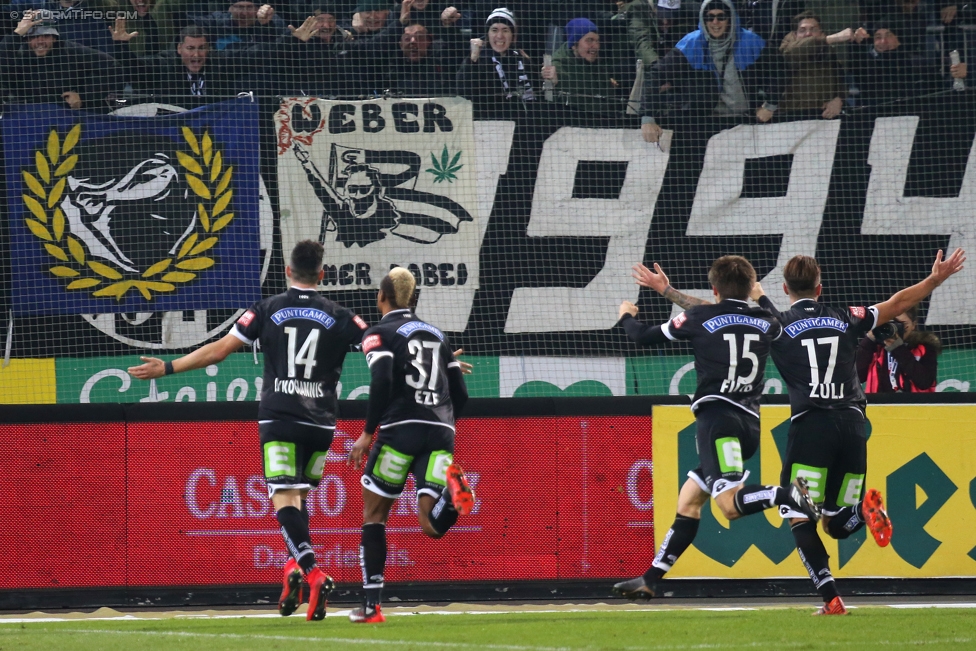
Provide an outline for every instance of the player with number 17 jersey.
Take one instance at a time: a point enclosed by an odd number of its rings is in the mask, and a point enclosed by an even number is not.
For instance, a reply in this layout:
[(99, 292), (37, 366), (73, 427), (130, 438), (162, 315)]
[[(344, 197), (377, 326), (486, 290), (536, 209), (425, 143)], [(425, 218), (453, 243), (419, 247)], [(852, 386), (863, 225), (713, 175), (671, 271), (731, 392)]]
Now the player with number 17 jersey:
[(758, 301), (760, 306), (775, 314), (782, 324), (784, 335), (773, 343), (771, 354), (786, 383), (791, 405), (791, 419), (796, 419), (814, 408), (830, 410), (839, 409), (855, 409), (864, 414), (866, 402), (855, 368), (855, 360), (858, 343), (877, 323), (877, 308), (872, 306), (833, 307), (820, 303), (814, 298), (802, 298), (792, 304), (789, 310), (780, 313), (767, 296), (763, 295)]

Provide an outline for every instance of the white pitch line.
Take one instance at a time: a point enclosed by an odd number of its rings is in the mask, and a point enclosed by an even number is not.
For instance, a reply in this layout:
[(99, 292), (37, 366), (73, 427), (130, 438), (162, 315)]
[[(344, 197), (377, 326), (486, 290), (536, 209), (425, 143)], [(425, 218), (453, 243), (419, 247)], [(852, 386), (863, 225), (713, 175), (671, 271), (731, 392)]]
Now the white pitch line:
[[(387, 617), (434, 615), (445, 616), (468, 615), (511, 615), (577, 613), (662, 613), (685, 612), (722, 612), (803, 609), (815, 610), (816, 605), (790, 604), (768, 606), (688, 607), (677, 605), (641, 607), (626, 607), (630, 604), (617, 608), (585, 608), (494, 610), (454, 610), (420, 611), (413, 610), (391, 611), (384, 613)], [(217, 614), (188, 612), (172, 616), (135, 615), (129, 614), (107, 617), (0, 617), (0, 624), (52, 623), (100, 621), (158, 621), (178, 619), (205, 620), (240, 619), (280, 619), (278, 613)], [(976, 609), (976, 602), (938, 603), (858, 605), (848, 605), (847, 609), (870, 608), (917, 609)], [(347, 617), (351, 610), (328, 611), (327, 619)], [(296, 613), (290, 617), (304, 617), (304, 613)]]
[[(482, 644), (412, 640), (369, 639), (328, 637), (310, 637), (277, 635), (218, 633), (198, 633), (174, 631), (129, 631), (90, 629), (41, 629), (45, 632), (56, 634), (141, 636), (298, 642), (329, 642), (354, 645), (465, 649), (499, 651), (576, 651), (595, 648), (591, 646), (577, 647), (551, 647), (522, 645)], [(771, 642), (715, 643), (647, 645), (636, 647), (620, 647), (627, 651), (693, 651), (713, 649), (769, 649), (810, 648), (810, 641), (783, 642)], [(941, 646), (967, 644), (973, 643), (973, 638), (944, 638), (940, 639), (895, 640), (878, 640), (870, 643), (875, 646), (918, 646), (937, 645)], [(856, 646), (863, 647), (863, 641), (819, 641), (817, 646), (842, 647)]]

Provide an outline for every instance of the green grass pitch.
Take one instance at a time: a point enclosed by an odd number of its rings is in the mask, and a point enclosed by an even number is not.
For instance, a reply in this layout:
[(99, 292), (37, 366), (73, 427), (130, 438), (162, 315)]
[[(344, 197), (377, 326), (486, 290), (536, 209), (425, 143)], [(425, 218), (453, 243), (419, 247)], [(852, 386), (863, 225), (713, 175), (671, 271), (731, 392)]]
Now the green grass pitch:
[(0, 623), (0, 651), (55, 650), (130, 651), (134, 649), (210, 651), (337, 649), (500, 651), (611, 650), (636, 649), (662, 650), (739, 649), (976, 649), (976, 609), (899, 609), (887, 607), (860, 607), (845, 617), (811, 617), (809, 608), (777, 608), (750, 610), (617, 610), (573, 612), (512, 612), (485, 614), (390, 616), (384, 625), (353, 625), (345, 617), (329, 615), (323, 622), (305, 622), (303, 618), (182, 618), (151, 620)]

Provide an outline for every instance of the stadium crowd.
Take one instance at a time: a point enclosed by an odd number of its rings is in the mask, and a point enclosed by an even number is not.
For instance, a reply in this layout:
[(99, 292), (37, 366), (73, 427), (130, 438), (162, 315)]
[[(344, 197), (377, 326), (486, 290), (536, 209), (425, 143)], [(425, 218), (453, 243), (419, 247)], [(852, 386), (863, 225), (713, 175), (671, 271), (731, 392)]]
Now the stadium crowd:
[(660, 132), (657, 120), (665, 114), (767, 121), (775, 119), (832, 118), (857, 107), (883, 104), (965, 85), (966, 63), (953, 55), (966, 51), (970, 14), (951, 0), (587, 0), (510, 0), (504, 8), (483, 0), (288, 0), (267, 5), (245, 0), (13, 0), (5, 9), (10, 18), (0, 46), (0, 87), (6, 102), (64, 101), (69, 107), (108, 110), (110, 98), (152, 96), (200, 103), (241, 93), (338, 97), (465, 95), (474, 101), (477, 117), (505, 117), (533, 102), (552, 101), (585, 112), (606, 115), (640, 114), (645, 139), (656, 141)]

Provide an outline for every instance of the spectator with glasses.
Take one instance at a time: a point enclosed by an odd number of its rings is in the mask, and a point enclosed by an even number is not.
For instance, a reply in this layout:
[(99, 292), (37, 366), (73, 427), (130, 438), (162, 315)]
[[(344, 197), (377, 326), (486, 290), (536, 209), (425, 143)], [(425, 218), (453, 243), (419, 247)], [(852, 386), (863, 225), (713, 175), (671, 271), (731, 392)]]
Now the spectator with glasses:
[(642, 135), (646, 142), (658, 142), (663, 131), (658, 121), (672, 104), (678, 109), (675, 118), (692, 121), (690, 126), (707, 127), (711, 130), (733, 126), (752, 116), (761, 123), (772, 119), (780, 92), (779, 53), (765, 49), (764, 39), (740, 26), (731, 0), (704, 0), (699, 11), (699, 29), (686, 35), (646, 76), (646, 85), (642, 107)]

